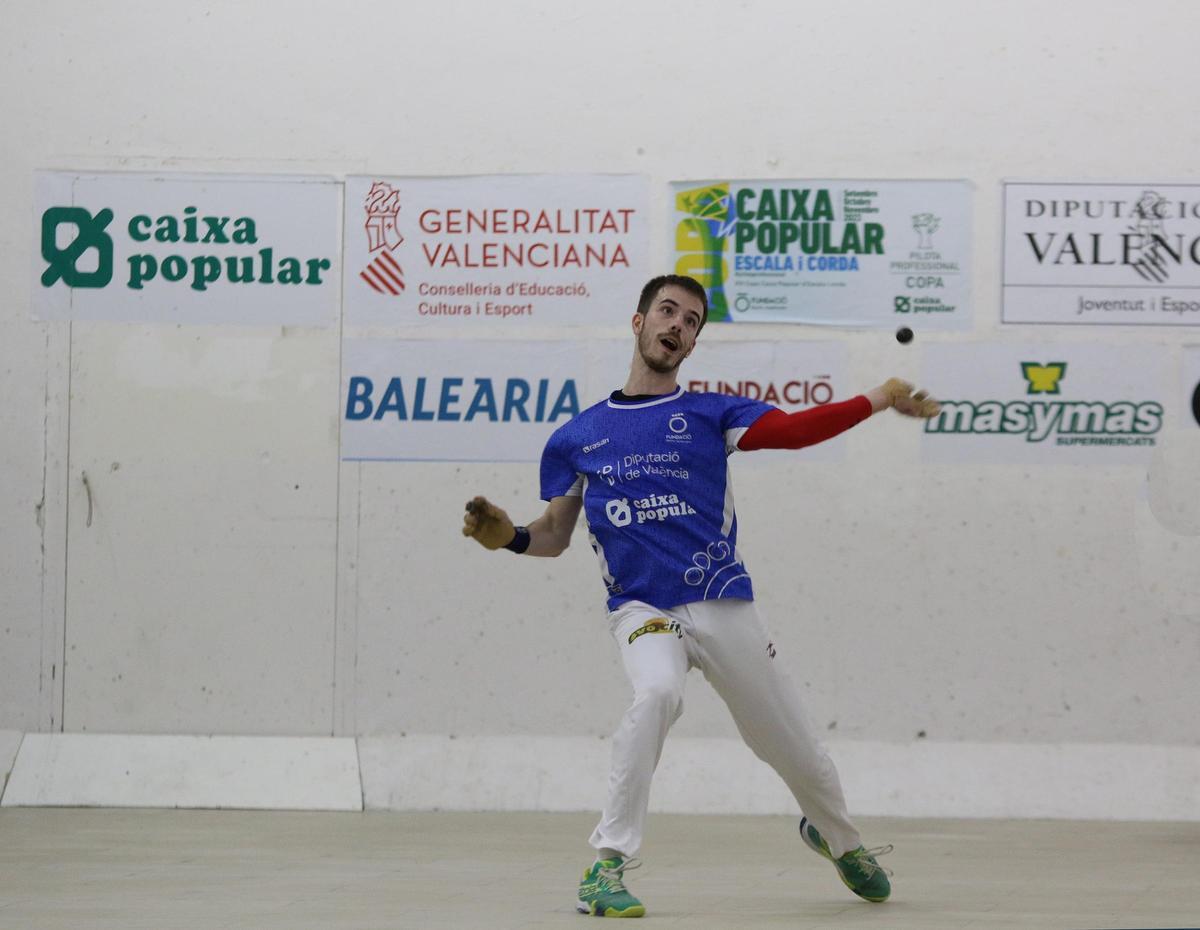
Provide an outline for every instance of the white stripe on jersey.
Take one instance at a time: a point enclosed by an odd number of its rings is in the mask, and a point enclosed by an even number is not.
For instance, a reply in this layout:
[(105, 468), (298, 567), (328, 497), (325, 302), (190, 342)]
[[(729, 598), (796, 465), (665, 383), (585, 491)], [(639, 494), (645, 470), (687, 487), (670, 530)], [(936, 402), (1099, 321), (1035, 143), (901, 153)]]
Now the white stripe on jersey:
[(727, 461), (727, 469), (722, 527), (720, 533), (721, 538), (727, 539), (731, 530), (734, 517), (733, 477), (731, 464)]
[[(611, 574), (603, 548), (592, 531), (589, 523), (589, 541), (597, 556), (599, 565), (605, 585), (609, 587), (615, 584), (615, 579)], [(581, 483), (581, 494), (584, 500), (584, 506), (586, 514), (586, 494), (589, 480), (587, 476), (581, 475), (577, 484)]]
[(749, 427), (737, 427), (728, 429), (724, 433), (726, 455), (728, 456), (738, 451), (738, 443), (744, 434), (748, 431)]

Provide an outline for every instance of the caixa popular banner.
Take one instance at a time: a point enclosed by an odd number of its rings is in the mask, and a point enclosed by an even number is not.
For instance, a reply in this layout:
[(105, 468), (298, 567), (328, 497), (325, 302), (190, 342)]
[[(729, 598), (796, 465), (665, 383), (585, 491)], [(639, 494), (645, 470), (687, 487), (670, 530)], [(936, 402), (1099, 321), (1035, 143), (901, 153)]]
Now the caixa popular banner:
[(1168, 349), (1153, 345), (1126, 346), (1051, 343), (1030, 345), (966, 344), (925, 344), (922, 361), (929, 387), (942, 404), (941, 414), (924, 423), (923, 457), (928, 462), (1113, 464), (1148, 462), (1169, 419), (1168, 410), (1175, 397), (1174, 384), (1167, 384)]
[(345, 321), (352, 326), (411, 325), (442, 329), (518, 327), (534, 324), (612, 324), (623, 318), (614, 307), (631, 308), (648, 276), (648, 188), (644, 177), (624, 175), (517, 175), (431, 178), (364, 176), (347, 178), (345, 208), (346, 272), (344, 286)]
[(37, 172), (35, 179), (33, 314), (40, 320), (101, 320), (147, 322), (330, 326), (337, 320), (340, 279), (340, 244), (338, 238), (339, 184), (331, 179), (245, 175), (203, 175), (127, 173)]
[(341, 454), (344, 461), (539, 461), (546, 441), (556, 428), (580, 412), (585, 396), (586, 353), (584, 343), (545, 341), (409, 340), (344, 340), (343, 363)]
[(1200, 325), (1200, 185), (1155, 183), (1064, 183), (1007, 182), (1004, 186), (1003, 322), (1008, 323), (1123, 325)]
[(676, 272), (698, 278), (709, 291), (710, 319), (737, 322), (796, 322), (832, 326), (894, 328), (898, 322), (927, 329), (958, 330), (970, 328), (971, 187), (966, 181), (832, 180), (765, 180), (673, 181), (670, 191), (673, 209), (670, 232)]

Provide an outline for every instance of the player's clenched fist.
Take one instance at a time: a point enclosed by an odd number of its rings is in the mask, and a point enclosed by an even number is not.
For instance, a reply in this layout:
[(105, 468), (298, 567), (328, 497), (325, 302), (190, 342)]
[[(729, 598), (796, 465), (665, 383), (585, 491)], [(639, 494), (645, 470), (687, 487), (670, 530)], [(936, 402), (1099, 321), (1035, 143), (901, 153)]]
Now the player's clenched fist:
[(467, 503), (462, 530), (463, 535), (473, 538), (487, 549), (492, 550), (502, 548), (515, 538), (515, 527), (505, 511), (491, 503), (481, 496), (477, 496)]
[(890, 405), (903, 415), (921, 418), (932, 418), (940, 413), (940, 405), (923, 390), (914, 392), (914, 385), (897, 378), (891, 378), (881, 387)]

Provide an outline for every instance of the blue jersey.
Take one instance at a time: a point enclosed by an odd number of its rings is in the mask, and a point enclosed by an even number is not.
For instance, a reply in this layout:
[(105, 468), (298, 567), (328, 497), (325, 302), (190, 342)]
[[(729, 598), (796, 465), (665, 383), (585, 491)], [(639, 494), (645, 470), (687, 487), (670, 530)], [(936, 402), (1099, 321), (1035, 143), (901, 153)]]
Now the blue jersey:
[(681, 387), (671, 394), (647, 399), (620, 400), (614, 397), (592, 406), (556, 430), (545, 447), (541, 463), (541, 495), (543, 499), (582, 494), (584, 510), (612, 610), (628, 600), (640, 600), (663, 609), (705, 599), (726, 598), (753, 599), (751, 580), (736, 549), (737, 526), (728, 459), (744, 431), (772, 406), (761, 402), (722, 394), (685, 392)]

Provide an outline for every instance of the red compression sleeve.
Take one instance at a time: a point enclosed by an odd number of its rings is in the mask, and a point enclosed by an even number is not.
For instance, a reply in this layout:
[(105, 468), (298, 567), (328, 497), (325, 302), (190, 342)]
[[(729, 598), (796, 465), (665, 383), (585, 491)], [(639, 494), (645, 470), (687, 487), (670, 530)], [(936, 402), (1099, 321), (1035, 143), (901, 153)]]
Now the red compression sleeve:
[(738, 449), (745, 451), (764, 449), (798, 449), (830, 439), (869, 417), (872, 412), (871, 402), (862, 394), (845, 401), (827, 404), (790, 414), (777, 408), (767, 411), (747, 429), (738, 442)]

